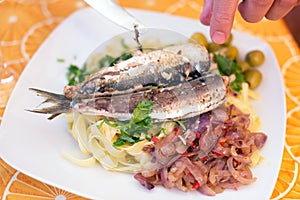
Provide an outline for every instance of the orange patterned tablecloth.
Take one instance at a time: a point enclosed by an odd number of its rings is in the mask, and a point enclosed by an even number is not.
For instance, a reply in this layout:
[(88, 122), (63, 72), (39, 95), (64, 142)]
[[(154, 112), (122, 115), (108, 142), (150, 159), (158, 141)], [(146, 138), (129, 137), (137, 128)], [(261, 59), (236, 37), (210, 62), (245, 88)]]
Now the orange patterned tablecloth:
[[(299, 49), (287, 28), (282, 20), (274, 22), (265, 20), (256, 24), (251, 24), (244, 22), (238, 13), (234, 25), (234, 29), (256, 35), (270, 44), (276, 54), (284, 80), (287, 105), (287, 124), (285, 145), (281, 167), (278, 179), (272, 195), (269, 199), (300, 199), (300, 168), (299, 170), (300, 158), (300, 54)], [(67, 17), (72, 13), (87, 6), (82, 0), (0, 0), (0, 49), (7, 64), (20, 74), (33, 55), (51, 31)], [(0, 159), (0, 199), (24, 200), (29, 199), (86, 199), (43, 183), (17, 171)], [(123, 6), (127, 7), (153, 10), (198, 19), (203, 5), (203, 0), (166, 0), (162, 1), (156, 0), (119, 0), (118, 2)], [(4, 110), (0, 108), (0, 123)], [(9, 90), (5, 93), (9, 94)]]

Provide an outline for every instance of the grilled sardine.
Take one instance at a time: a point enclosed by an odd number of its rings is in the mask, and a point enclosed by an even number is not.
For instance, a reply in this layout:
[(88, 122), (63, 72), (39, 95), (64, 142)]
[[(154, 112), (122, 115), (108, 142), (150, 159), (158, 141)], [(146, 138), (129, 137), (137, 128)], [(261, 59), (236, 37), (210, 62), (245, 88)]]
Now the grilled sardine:
[(190, 43), (186, 44), (171, 46), (161, 50), (157, 50), (146, 53), (141, 53), (127, 60), (121, 62), (112, 67), (107, 67), (106, 70), (102, 70), (86, 78), (85, 81), (75, 86), (67, 86), (63, 89), (67, 98), (78, 98), (89, 95), (104, 96), (107, 94), (112, 95), (138, 91), (147, 89), (147, 86), (174, 86), (188, 79), (189, 76), (199, 76), (208, 71), (210, 64), (209, 56), (207, 50), (202, 46)]
[(132, 113), (138, 102), (139, 102), (145, 99), (153, 101), (153, 108), (151, 116), (155, 121), (161, 121), (173, 119), (182, 119), (192, 117), (214, 109), (224, 102), (226, 94), (226, 86), (227, 82), (220, 75), (214, 74), (208, 74), (192, 80), (188, 82), (184, 82), (178, 85), (172, 86), (165, 88), (153, 88), (149, 90), (128, 94), (119, 95), (108, 97), (98, 97), (83, 99), (77, 98), (69, 99), (64, 95), (56, 94), (36, 89), (30, 89), (36, 92), (40, 96), (46, 98), (45, 102), (54, 104), (49, 107), (31, 110), (33, 112), (47, 114), (51, 114), (50, 120), (51, 119), (62, 113), (71, 112), (79, 112), (83, 114), (99, 116), (121, 120), (128, 120), (132, 117)]

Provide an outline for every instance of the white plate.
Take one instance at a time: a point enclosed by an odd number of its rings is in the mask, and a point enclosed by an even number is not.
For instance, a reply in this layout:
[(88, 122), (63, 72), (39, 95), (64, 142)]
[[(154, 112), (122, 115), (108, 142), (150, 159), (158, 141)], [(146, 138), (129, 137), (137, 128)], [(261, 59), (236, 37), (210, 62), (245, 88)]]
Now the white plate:
[[(71, 163), (62, 157), (62, 151), (74, 153), (79, 152), (78, 145), (68, 133), (66, 123), (61, 117), (51, 121), (47, 120), (45, 115), (33, 114), (23, 109), (36, 107), (42, 100), (27, 90), (31, 87), (40, 88), (52, 91), (61, 92), (66, 82), (65, 74), (69, 63), (82, 64), (92, 50), (96, 48), (100, 43), (123, 30), (108, 21), (89, 8), (75, 13), (62, 23), (49, 37), (40, 48), (27, 66), (18, 82), (12, 95), (3, 118), (0, 137), (0, 155), (6, 162), (18, 170), (32, 177), (52, 185), (80, 195), (94, 199), (103, 199), (108, 200), (122, 198), (136, 200), (143, 198), (152, 200), (166, 198), (175, 200), (180, 199), (188, 200), (197, 198), (206, 199), (212, 199), (197, 192), (186, 193), (175, 190), (167, 190), (161, 187), (157, 187), (151, 191), (144, 189), (131, 175), (113, 172), (107, 172), (97, 165), (89, 168), (82, 168)], [(263, 82), (258, 91), (261, 95), (261, 100), (254, 103), (255, 108), (263, 123), (262, 130), (266, 132), (269, 137), (261, 152), (265, 159), (261, 164), (253, 169), (254, 176), (257, 177), (257, 181), (249, 186), (242, 187), (237, 191), (228, 190), (218, 195), (213, 199), (268, 199), (274, 187), (280, 166), (283, 149), (285, 129), (285, 101), (282, 81), (278, 65), (274, 54), (269, 46), (263, 41), (255, 37), (242, 33), (234, 32), (234, 44), (239, 47), (242, 57), (248, 50), (259, 49), (265, 53), (266, 61), (260, 68), (264, 76)], [(208, 35), (208, 28), (200, 25), (199, 21), (162, 14), (135, 10), (129, 10), (147, 25), (151, 25), (160, 28), (168, 28), (189, 36), (196, 31), (201, 31)], [(58, 58), (66, 59), (65, 63), (56, 62)]]

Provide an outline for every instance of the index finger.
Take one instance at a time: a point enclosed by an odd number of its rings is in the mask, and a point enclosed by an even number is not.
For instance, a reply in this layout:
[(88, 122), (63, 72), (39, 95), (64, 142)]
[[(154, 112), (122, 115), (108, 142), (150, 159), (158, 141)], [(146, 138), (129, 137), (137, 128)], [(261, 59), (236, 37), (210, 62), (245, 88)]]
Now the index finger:
[(210, 34), (213, 41), (214, 42), (218, 44), (222, 44), (225, 43), (229, 36), (231, 31), (234, 19), (235, 12), (237, 8), (238, 0), (211, 0), (215, 2), (213, 2), (213, 9), (210, 24)]

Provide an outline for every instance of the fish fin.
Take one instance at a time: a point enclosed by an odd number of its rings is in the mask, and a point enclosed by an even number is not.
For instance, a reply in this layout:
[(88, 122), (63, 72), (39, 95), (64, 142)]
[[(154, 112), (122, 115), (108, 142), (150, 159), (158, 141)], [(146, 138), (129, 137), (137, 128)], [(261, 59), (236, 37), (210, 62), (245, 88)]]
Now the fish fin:
[(29, 88), (30, 90), (35, 92), (37, 95), (42, 97), (46, 99), (38, 106), (41, 106), (46, 103), (50, 103), (54, 105), (47, 106), (42, 108), (38, 108), (30, 110), (31, 109), (24, 109), (27, 111), (36, 113), (47, 114), (51, 114), (51, 115), (48, 119), (50, 120), (63, 113), (65, 113), (71, 111), (72, 107), (71, 106), (71, 100), (67, 98), (63, 95), (45, 91), (39, 89), (33, 88)]

